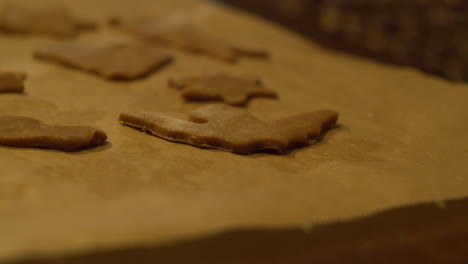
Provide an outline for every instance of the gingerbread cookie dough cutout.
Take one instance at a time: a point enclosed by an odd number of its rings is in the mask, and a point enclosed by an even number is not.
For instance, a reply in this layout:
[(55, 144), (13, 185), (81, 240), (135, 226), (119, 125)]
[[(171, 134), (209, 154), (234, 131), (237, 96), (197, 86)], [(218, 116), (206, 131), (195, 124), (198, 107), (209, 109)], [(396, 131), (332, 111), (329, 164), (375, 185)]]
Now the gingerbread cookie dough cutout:
[(189, 114), (189, 121), (173, 118), (162, 114), (152, 113), (121, 113), (119, 120), (123, 125), (133, 127), (170, 141), (185, 143), (198, 147), (219, 149), (241, 154), (249, 154), (255, 152), (268, 150), (278, 153), (285, 153), (292, 148), (309, 144), (313, 140), (318, 140), (321, 135), (336, 124), (338, 117), (338, 113), (332, 110), (323, 110), (305, 113), (273, 121), (263, 121), (256, 118), (244, 109), (218, 104), (202, 107)]
[(169, 86), (175, 88), (182, 90), (181, 95), (186, 101), (198, 101), (221, 100), (228, 104), (236, 106), (244, 106), (250, 98), (257, 97), (264, 97), (277, 98), (277, 94), (273, 91), (265, 87), (261, 80), (259, 78), (251, 76), (235, 76), (221, 73), (187, 77), (174, 77), (169, 79)]
[(50, 6), (44, 7), (36, 5), (34, 6), (30, 6), (14, 4), (8, 4), (0, 13), (0, 30), (8, 33), (39, 34), (51, 35), (61, 37), (71, 37), (77, 35), (80, 31), (87, 30), (93, 30), (97, 28), (97, 24), (93, 22), (74, 18), (67, 8), (56, 6)]
[(22, 72), (0, 72), (0, 93), (23, 93), (24, 91), (24, 82), (27, 78), (26, 74)]
[(69, 152), (102, 145), (106, 142), (107, 136), (105, 132), (101, 130), (89, 127), (81, 126), (58, 126), (48, 125), (36, 119), (27, 117), (20, 116), (0, 115), (0, 145), (12, 147), (45, 148), (60, 150)]
[(34, 53), (36, 58), (52, 61), (74, 68), (79, 69), (96, 74), (102, 77), (113, 80), (132, 80), (141, 78), (170, 63), (173, 59), (172, 55), (153, 45), (141, 43), (118, 43), (100, 47), (91, 45), (81, 44), (70, 42), (59, 42), (37, 48)]
[(158, 43), (163, 43), (178, 48), (196, 53), (200, 53), (209, 55), (228, 62), (235, 62), (241, 57), (254, 57), (265, 58), (269, 56), (268, 52), (264, 50), (245, 47), (227, 42), (210, 36), (201, 30), (184, 18), (176, 17), (169, 19), (160, 19), (148, 17), (116, 17), (110, 19), (110, 24), (115, 27), (146, 40)]

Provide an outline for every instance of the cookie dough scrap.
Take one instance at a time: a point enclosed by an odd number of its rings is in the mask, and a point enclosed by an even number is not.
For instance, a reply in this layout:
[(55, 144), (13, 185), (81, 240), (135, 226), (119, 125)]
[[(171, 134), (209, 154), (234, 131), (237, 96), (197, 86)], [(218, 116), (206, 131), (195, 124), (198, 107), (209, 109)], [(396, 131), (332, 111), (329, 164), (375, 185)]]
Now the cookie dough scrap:
[(24, 86), (23, 84), (27, 77), (25, 73), (21, 72), (0, 72), (0, 93), (23, 93), (24, 91)]
[(176, 17), (171, 19), (160, 19), (148, 17), (121, 17), (119, 18), (111, 18), (109, 23), (113, 26), (144, 39), (154, 42), (161, 43), (192, 52), (206, 54), (228, 62), (234, 62), (240, 57), (244, 56), (265, 58), (269, 56), (266, 50), (244, 47), (240, 45), (232, 44), (222, 40), (214, 38), (199, 29), (185, 18)]
[(186, 77), (174, 77), (169, 79), (169, 86), (175, 88), (182, 90), (181, 95), (186, 101), (198, 101), (221, 100), (228, 104), (236, 106), (241, 106), (245, 105), (249, 98), (256, 97), (265, 97), (276, 98), (277, 94), (273, 91), (265, 87), (261, 80), (257, 77), (245, 76), (234, 76), (223, 73), (217, 73), (198, 76)]
[(134, 80), (145, 76), (166, 65), (171, 62), (173, 58), (170, 54), (156, 46), (148, 44), (133, 42), (135, 43), (118, 43), (105, 46), (95, 46), (70, 42), (60, 42), (37, 48), (34, 53), (36, 58), (53, 61), (70, 67), (79, 69), (93, 73), (112, 80)]
[(0, 30), (11, 33), (33, 33), (57, 36), (62, 37), (71, 37), (77, 35), (80, 31), (87, 30), (93, 30), (97, 27), (96, 23), (75, 18), (66, 8), (57, 6), (51, 6), (45, 7), (37, 6), (29, 6), (14, 4), (9, 4), (0, 12)]
[(105, 132), (101, 130), (89, 127), (81, 126), (60, 126), (48, 125), (36, 119), (22, 116), (0, 115), (0, 145), (12, 147), (46, 148), (67, 151), (77, 151), (86, 148), (102, 145), (106, 142), (107, 136)]
[(282, 154), (294, 147), (307, 145), (313, 140), (318, 140), (320, 136), (335, 125), (338, 119), (338, 113), (332, 110), (323, 110), (305, 113), (273, 121), (263, 121), (256, 118), (244, 109), (225, 105), (216, 104), (199, 108), (190, 113), (188, 121), (173, 118), (162, 114), (152, 113), (121, 113), (119, 120), (123, 125), (133, 127), (170, 141), (185, 143), (198, 147), (219, 149), (241, 154), (249, 154), (255, 152), (267, 150)]

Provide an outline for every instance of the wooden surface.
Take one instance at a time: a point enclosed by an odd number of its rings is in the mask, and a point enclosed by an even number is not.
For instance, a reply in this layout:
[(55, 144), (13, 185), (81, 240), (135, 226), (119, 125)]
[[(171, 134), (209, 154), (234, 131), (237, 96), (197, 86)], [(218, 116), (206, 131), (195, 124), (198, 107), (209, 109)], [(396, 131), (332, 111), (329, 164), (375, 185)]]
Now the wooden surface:
[[(268, 48), (272, 54), (271, 60), (242, 59), (237, 65), (229, 65), (206, 57), (177, 52), (174, 64), (147, 78), (134, 82), (110, 82), (86, 73), (32, 59), (33, 48), (52, 41), (45, 37), (0, 35), (0, 70), (25, 70), (29, 75), (25, 95), (0, 95), (0, 113), (24, 115), (40, 119), (51, 124), (90, 125), (105, 129), (111, 143), (101, 148), (75, 153), (65, 153), (51, 150), (0, 148), (0, 262), (18, 260), (30, 257), (56, 257), (129, 247), (155, 247), (202, 237), (226, 231), (247, 228), (296, 228), (310, 230), (318, 224), (364, 216), (386, 209), (426, 201), (437, 201), (441, 206), (446, 199), (468, 196), (468, 128), (467, 117), (468, 85), (451, 83), (407, 68), (398, 68), (327, 51), (285, 30), (252, 17), (207, 2), (132, 0), (62, 1), (83, 18), (96, 18), (103, 22), (107, 16), (128, 12), (162, 15), (187, 14), (214, 35), (230, 40)], [(286, 156), (263, 154), (244, 156), (168, 142), (120, 125), (116, 119), (122, 110), (137, 110), (166, 112), (180, 117), (202, 104), (184, 104), (177, 91), (166, 87), (167, 78), (175, 74), (219, 70), (238, 73), (258, 74), (270, 88), (279, 92), (279, 100), (256, 99), (248, 106), (253, 114), (266, 120), (322, 108), (331, 108), (340, 111), (340, 127), (332, 131), (317, 145), (297, 150)], [(81, 35), (79, 41), (99, 43), (126, 40), (127, 36), (103, 26), (98, 32)]]

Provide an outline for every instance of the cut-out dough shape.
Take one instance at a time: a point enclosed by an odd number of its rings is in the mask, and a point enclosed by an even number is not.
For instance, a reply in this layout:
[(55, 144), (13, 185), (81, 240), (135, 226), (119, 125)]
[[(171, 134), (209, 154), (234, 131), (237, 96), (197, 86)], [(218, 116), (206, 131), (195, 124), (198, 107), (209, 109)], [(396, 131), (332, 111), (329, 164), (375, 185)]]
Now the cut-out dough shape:
[(139, 113), (122, 113), (119, 119), (122, 124), (128, 126), (139, 129), (170, 141), (185, 143), (198, 147), (215, 148), (242, 154), (247, 154), (264, 150), (268, 150), (283, 154), (290, 148), (309, 144), (310, 140), (318, 140), (320, 136), (337, 122), (338, 113), (331, 110), (323, 110), (301, 114), (273, 121), (263, 121), (256, 118), (244, 109), (218, 104), (199, 108), (190, 114), (190, 121), (181, 120), (161, 114)]
[(81, 126), (58, 126), (48, 125), (36, 119), (20, 116), (0, 115), (0, 145), (14, 147), (47, 148), (65, 151), (75, 151), (86, 148), (101, 145), (107, 140), (107, 136), (105, 132), (101, 130), (89, 127)]
[(25, 73), (21, 72), (0, 72), (0, 93), (23, 93), (24, 91), (24, 87), (23, 83), (26, 79), (27, 77)]
[(95, 23), (87, 21), (81, 21), (73, 17), (67, 9), (62, 7), (33, 7), (9, 4), (0, 12), (0, 30), (12, 33), (34, 33), (66, 37), (70, 37), (78, 34), (80, 31), (94, 29), (98, 26)]
[(247, 77), (233, 76), (221, 73), (208, 75), (189, 77), (178, 77), (169, 79), (169, 86), (182, 90), (181, 96), (188, 101), (221, 100), (231, 105), (240, 106), (244, 105), (250, 97), (269, 97), (276, 98), (277, 94), (273, 91), (264, 87), (264, 86), (260, 79), (255, 77)]
[(54, 61), (64, 65), (94, 73), (99, 75), (105, 78), (117, 80), (131, 80), (140, 78), (167, 64), (172, 60), (172, 56), (166, 52), (153, 45), (149, 45), (141, 43), (121, 43), (100, 47), (82, 44), (67, 42), (61, 42), (37, 48), (34, 54), (38, 58)]
[(258, 57), (264, 58), (269, 56), (267, 51), (263, 50), (244, 47), (211, 37), (190, 23), (185, 19), (177, 17), (170, 19), (164, 20), (148, 17), (123, 17), (121, 18), (111, 18), (110, 24), (132, 34), (147, 40), (159, 43), (164, 43), (171, 46), (197, 53), (203, 53), (230, 62), (235, 62), (238, 58), (243, 56)]

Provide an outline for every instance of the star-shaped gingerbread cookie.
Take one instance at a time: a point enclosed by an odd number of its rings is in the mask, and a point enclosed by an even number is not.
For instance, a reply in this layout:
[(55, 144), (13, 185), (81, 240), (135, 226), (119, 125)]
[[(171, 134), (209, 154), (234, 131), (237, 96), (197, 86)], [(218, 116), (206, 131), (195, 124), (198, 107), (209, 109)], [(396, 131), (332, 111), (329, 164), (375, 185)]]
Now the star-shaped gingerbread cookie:
[(215, 148), (242, 154), (247, 154), (260, 151), (268, 150), (280, 153), (284, 153), (291, 148), (309, 144), (311, 140), (316, 140), (336, 123), (338, 118), (338, 113), (332, 110), (323, 110), (305, 113), (272, 121), (263, 121), (256, 118), (244, 109), (223, 105), (216, 104), (199, 108), (191, 113), (189, 121), (173, 118), (162, 114), (150, 113), (122, 113), (119, 119), (122, 124), (128, 126), (139, 129), (170, 141), (179, 142), (205, 148)]
[(0, 72), (0, 93), (21, 93), (24, 91), (24, 87), (23, 83), (26, 79), (27, 78), (25, 73), (21, 72)]
[(103, 46), (98, 46), (74, 43), (75, 42), (60, 42), (51, 44), (36, 49), (34, 55), (38, 58), (53, 61), (68, 66), (97, 74), (107, 79), (120, 80), (132, 80), (142, 77), (167, 64), (172, 60), (172, 56), (166, 52), (153, 45), (142, 43), (120, 43)]
[(207, 54), (225, 61), (234, 62), (240, 57), (244, 56), (257, 57), (268, 57), (268, 52), (264, 50), (244, 47), (240, 45), (230, 43), (210, 36), (189, 22), (186, 18), (176, 17), (164, 20), (150, 17), (122, 17), (110, 19), (110, 24), (132, 34), (147, 40), (159, 43), (164, 43), (182, 49), (197, 53)]
[(72, 16), (66, 8), (58, 6), (42, 6), (42, 0), (40, 4), (32, 5), (25, 5), (11, 4), (4, 7), (0, 14), (0, 30), (12, 33), (33, 33), (51, 35), (63, 37), (70, 37), (78, 34), (80, 31), (85, 30), (93, 29), (97, 27), (95, 23), (78, 19)]
[(240, 106), (244, 105), (250, 97), (267, 97), (276, 98), (277, 94), (273, 91), (265, 87), (259, 78), (247, 76), (234, 76), (222, 73), (218, 73), (189, 77), (178, 77), (169, 79), (169, 86), (182, 90), (181, 96), (188, 101), (196, 101), (221, 100), (231, 105)]

